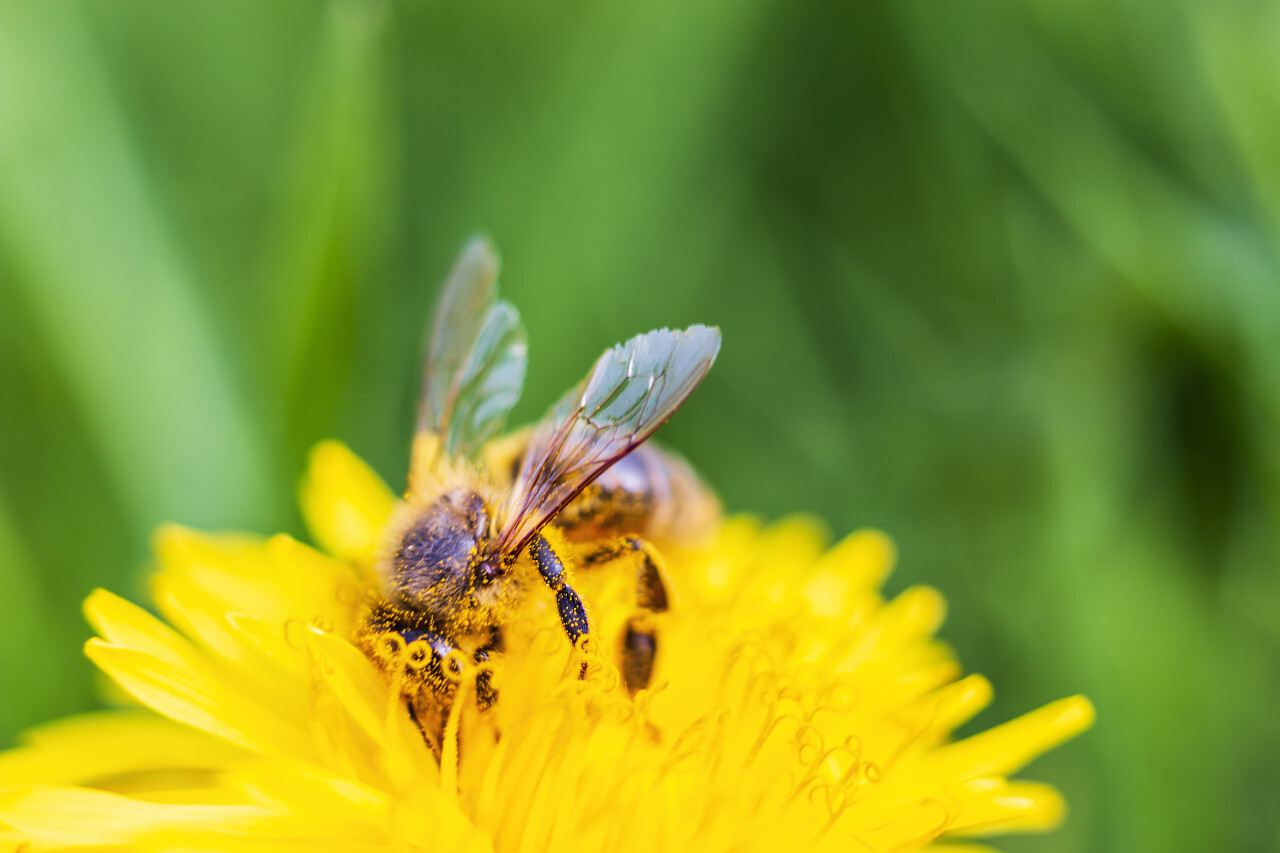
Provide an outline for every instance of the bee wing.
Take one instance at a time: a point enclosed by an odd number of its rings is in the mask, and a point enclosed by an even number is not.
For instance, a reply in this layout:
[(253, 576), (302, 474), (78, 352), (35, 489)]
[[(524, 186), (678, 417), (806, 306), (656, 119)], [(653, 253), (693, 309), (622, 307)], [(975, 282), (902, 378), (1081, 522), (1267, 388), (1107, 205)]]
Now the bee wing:
[(482, 238), (471, 239), (446, 279), (437, 302), (428, 348), (417, 432), (433, 432), (441, 439), (439, 446), (449, 455), (468, 455), (501, 428), (510, 409), (520, 396), (527, 363), (526, 336), (515, 307), (497, 297), (498, 260), (490, 244)]
[(635, 337), (604, 352), (586, 379), (563, 398), (533, 432), (524, 462), (513, 491), (499, 545), (499, 552), (512, 557), (519, 554), (531, 537), (598, 476), (660, 428), (692, 392), (712, 366), (720, 345), (719, 329), (696, 324), (683, 331), (657, 330)]

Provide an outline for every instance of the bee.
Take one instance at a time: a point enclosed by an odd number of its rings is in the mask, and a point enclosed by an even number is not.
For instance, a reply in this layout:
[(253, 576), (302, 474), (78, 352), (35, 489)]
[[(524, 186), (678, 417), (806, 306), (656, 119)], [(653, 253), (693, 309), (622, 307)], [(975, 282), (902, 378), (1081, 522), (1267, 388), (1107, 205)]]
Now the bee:
[(659, 553), (650, 540), (677, 542), (703, 533), (719, 510), (713, 496), (678, 456), (645, 442), (685, 401), (711, 368), (720, 347), (720, 330), (703, 325), (650, 331), (604, 351), (584, 380), (558, 401), (538, 425), (503, 439), (495, 439), (522, 390), (527, 360), (526, 338), (515, 307), (497, 298), (497, 259), (486, 241), (476, 238), (464, 250), (441, 290), (432, 322), (406, 499), (388, 532), (376, 569), (380, 590), (358, 636), (366, 652), (398, 678), (412, 713), (436, 752), (444, 720), (467, 662), (475, 662), (474, 700), (482, 712), (498, 699), (489, 662), (504, 650), (503, 631), (531, 594), (550, 594), (566, 641), (581, 650), (593, 639), (593, 620), (573, 581), (574, 573), (628, 563), (635, 571), (634, 607), (618, 643), (622, 681), (631, 695), (650, 684), (659, 643), (654, 615), (667, 611), (671, 599)]

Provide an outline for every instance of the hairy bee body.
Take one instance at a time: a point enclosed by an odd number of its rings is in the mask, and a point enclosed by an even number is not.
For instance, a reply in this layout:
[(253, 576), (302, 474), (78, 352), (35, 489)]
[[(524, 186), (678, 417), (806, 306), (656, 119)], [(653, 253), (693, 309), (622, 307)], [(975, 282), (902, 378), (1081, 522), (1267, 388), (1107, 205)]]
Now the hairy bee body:
[(551, 592), (561, 629), (575, 649), (594, 631), (586, 605), (574, 585), (573, 569), (589, 570), (624, 563), (633, 567), (634, 609), (623, 626), (619, 669), (631, 694), (649, 685), (658, 648), (656, 615), (667, 611), (670, 599), (659, 553), (649, 540), (679, 545), (705, 533), (719, 512), (716, 499), (678, 455), (644, 443), (683, 403), (712, 365), (719, 347), (718, 329), (696, 325), (682, 331), (654, 330), (605, 351), (586, 378), (531, 429), (491, 441), (520, 392), (525, 368), (524, 334), (514, 307), (496, 297), (496, 259), (486, 244), (477, 240), (468, 247), (443, 288), (434, 319), (405, 503), (390, 526), (376, 567), (381, 586), (358, 635), (362, 648), (397, 681), (427, 740), (437, 749), (463, 674), (475, 663), (474, 699), (482, 711), (498, 699), (491, 660), (504, 650), (504, 630), (537, 586)]
[(703, 537), (718, 515), (718, 501), (685, 461), (676, 455), (652, 444), (638, 447), (607, 470), (559, 513), (554, 522), (571, 540), (581, 541), (626, 535), (636, 535), (658, 542), (680, 544), (692, 543)]
[[(460, 476), (465, 483), (444, 488), (437, 478), (417, 487), (419, 494), (410, 493), (398, 523), (393, 523), (379, 568), (384, 597), (396, 607), (412, 612), (419, 626), (434, 626), (455, 637), (476, 632), (481, 636), (454, 645), (460, 651), (473, 654), (476, 643), (486, 641), (485, 631), (518, 606), (530, 581), (519, 565), (504, 566), (493, 550), (494, 516), (493, 488), (475, 487), (486, 482), (482, 472)], [(719, 516), (718, 500), (683, 459), (670, 452), (650, 444), (638, 447), (615, 463), (547, 523), (569, 552), (563, 555), (577, 565), (596, 566), (626, 555), (617, 543), (636, 537), (669, 545), (690, 545), (703, 538)], [(500, 461), (514, 450), (509, 442), (499, 441), (489, 457)], [(516, 445), (521, 464), (526, 447)]]
[[(679, 455), (651, 441), (636, 448), (613, 464), (556, 515), (552, 523), (571, 540), (576, 542), (622, 535), (635, 535), (666, 544), (689, 544), (699, 541), (719, 517), (719, 500), (686, 461)], [(530, 432), (524, 430), (492, 443), (483, 454), (488, 469), (514, 477), (526, 462)]]

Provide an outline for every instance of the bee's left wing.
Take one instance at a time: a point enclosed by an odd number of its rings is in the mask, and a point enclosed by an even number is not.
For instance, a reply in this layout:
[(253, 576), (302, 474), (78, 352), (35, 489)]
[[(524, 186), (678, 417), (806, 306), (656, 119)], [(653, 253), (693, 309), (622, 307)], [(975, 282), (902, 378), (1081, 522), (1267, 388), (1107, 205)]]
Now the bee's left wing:
[(510, 409), (520, 397), (527, 361), (526, 337), (515, 307), (498, 299), (497, 285), (498, 261), (492, 248), (484, 238), (474, 238), (466, 247), (443, 285), (436, 308), (429, 342), (417, 433), (433, 433), (440, 439), (436, 447), (451, 455), (469, 455), (501, 428)]
[(499, 553), (513, 559), (545, 524), (597, 477), (660, 428), (691, 393), (712, 366), (720, 345), (719, 329), (696, 324), (683, 331), (658, 330), (637, 336), (603, 353), (589, 375), (553, 408), (545, 420), (535, 429), (510, 501), (499, 544)]

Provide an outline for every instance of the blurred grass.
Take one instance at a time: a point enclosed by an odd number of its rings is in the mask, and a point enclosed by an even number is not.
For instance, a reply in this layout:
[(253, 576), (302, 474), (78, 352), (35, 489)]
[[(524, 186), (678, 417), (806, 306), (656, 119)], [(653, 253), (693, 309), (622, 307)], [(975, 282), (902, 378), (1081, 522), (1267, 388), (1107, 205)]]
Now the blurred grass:
[(1280, 373), (1280, 159), (1280, 11), (1262, 2), (988, 0), (846, 4), (658, 0), (633, 9), (574, 0), (559, 5), (338, 2), (101, 3), (13, 0), (0, 5), (0, 718), (0, 742), (35, 721), (93, 704), (78, 602), (95, 584), (139, 594), (150, 530), (159, 522), (300, 532), (291, 494), (307, 448), (320, 437), (341, 437), (395, 483), (404, 469), (421, 331), (436, 282), (467, 233), (487, 229), (504, 252), (504, 287), (529, 326), (533, 360), (521, 418), (533, 418), (609, 344), (654, 325), (721, 324), (726, 348), (711, 378), (663, 434), (703, 470), (734, 510), (816, 512), (837, 531), (879, 525), (899, 540), (903, 560), (892, 584), (936, 583), (953, 604), (945, 637), (1001, 691), (983, 726), (1069, 692), (1087, 692), (1100, 709), (1098, 728), (1033, 768), (1068, 791), (1074, 815), (1058, 835), (1003, 842), (1005, 850), (1276, 850), (1280, 787), (1278, 554)]

